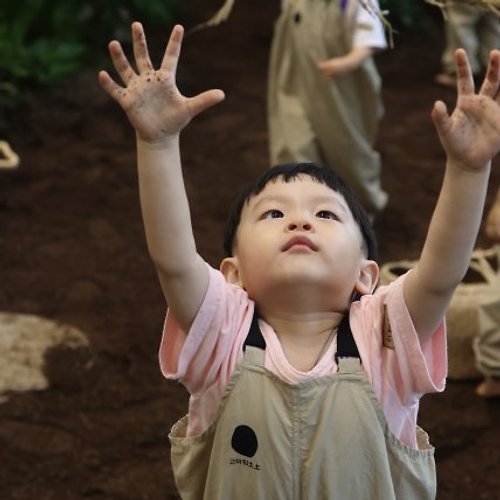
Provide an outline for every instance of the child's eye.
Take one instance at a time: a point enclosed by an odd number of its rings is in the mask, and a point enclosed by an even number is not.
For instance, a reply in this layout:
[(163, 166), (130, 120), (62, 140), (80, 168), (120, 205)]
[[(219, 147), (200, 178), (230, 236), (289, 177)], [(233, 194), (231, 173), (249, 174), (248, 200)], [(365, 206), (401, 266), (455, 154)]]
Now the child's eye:
[(284, 216), (283, 212), (279, 210), (273, 209), (271, 210), (269, 210), (264, 213), (262, 218), (265, 219), (270, 219), (283, 218)]
[(328, 210), (322, 210), (318, 212), (317, 211), (316, 217), (324, 219), (337, 220), (339, 220), (336, 214)]

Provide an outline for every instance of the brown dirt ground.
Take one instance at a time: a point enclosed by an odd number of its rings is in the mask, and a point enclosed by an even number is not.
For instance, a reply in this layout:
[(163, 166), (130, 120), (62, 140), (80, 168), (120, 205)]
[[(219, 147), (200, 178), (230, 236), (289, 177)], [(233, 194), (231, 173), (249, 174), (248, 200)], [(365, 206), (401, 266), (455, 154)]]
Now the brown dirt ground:
[[(92, 347), (76, 351), (57, 349), (49, 353), (46, 370), (52, 384), (49, 390), (11, 396), (0, 408), (0, 498), (7, 500), (144, 499), (177, 499), (169, 463), (168, 428), (186, 409), (187, 396), (182, 386), (163, 380), (156, 359), (165, 306), (144, 242), (136, 186), (134, 136), (122, 113), (97, 87), (95, 72), (83, 72), (58, 87), (30, 95), (26, 104), (1, 125), (0, 137), (7, 138), (23, 159), (17, 172), (0, 172), (0, 310), (36, 314), (78, 327), (89, 335)], [(224, 218), (233, 193), (268, 166), (265, 109), (267, 56), (278, 2), (260, 2), (257, 11), (250, 1), (239, 1), (229, 24), (187, 38), (179, 70), (179, 87), (188, 95), (210, 87), (222, 87), (227, 93), (226, 103), (196, 119), (181, 137), (187, 188), (200, 252), (215, 266), (219, 261)], [(439, 67), (442, 38), (401, 33), (396, 36), (396, 48), (376, 57), (384, 80), (385, 117), (380, 130), (379, 147), (384, 159), (383, 181), (391, 197), (386, 211), (376, 220), (382, 262), (418, 256), (443, 172), (443, 156), (429, 117), (431, 105), (439, 97), (453, 104), (454, 92), (434, 86), (432, 79)], [(497, 499), (500, 491), (500, 403), (481, 400), (474, 395), (474, 382), (449, 382), (445, 393), (422, 399), (420, 424), (429, 431), (436, 448), (440, 500)], [(221, 2), (186, 0), (183, 19), (187, 26), (207, 17)], [(152, 51), (158, 61), (167, 32), (153, 35)], [(488, 200), (489, 204), (500, 177), (495, 171)], [(478, 246), (489, 245), (481, 234)]]

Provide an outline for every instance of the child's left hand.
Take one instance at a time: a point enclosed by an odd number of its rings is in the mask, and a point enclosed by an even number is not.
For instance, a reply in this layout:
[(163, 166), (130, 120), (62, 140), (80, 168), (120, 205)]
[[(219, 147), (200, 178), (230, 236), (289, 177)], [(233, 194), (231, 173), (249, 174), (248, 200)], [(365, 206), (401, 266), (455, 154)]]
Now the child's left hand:
[(455, 54), (457, 73), (457, 88), (458, 96), (456, 106), (451, 116), (447, 113), (446, 105), (441, 101), (436, 102), (431, 115), (438, 133), (441, 143), (447, 154), (449, 160), (467, 170), (479, 170), (485, 168), (500, 149), (500, 50), (491, 51), (487, 73), (479, 93), (475, 93), (473, 78), (469, 63), (464, 49), (458, 49)]

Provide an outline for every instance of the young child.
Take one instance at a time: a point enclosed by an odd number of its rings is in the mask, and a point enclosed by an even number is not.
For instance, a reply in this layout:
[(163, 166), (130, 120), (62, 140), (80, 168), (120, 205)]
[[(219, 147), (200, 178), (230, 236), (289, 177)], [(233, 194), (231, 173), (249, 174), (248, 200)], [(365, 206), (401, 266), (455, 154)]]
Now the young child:
[(420, 397), (425, 393), (444, 390), (446, 363), (444, 314), (452, 293), (465, 274), (480, 224), (492, 157), (500, 150), (500, 51), (492, 52), (488, 74), (478, 95), (474, 91), (471, 72), (464, 51), (457, 51), (456, 59), (459, 78), (457, 107), (449, 117), (443, 102), (435, 103), (432, 116), (447, 157), (443, 185), (418, 266), (388, 286), (376, 289), (378, 274), (373, 237), (367, 216), (348, 188), (329, 170), (308, 164), (284, 165), (269, 170), (239, 198), (229, 222), (225, 242), (228, 254), (217, 272), (197, 253), (183, 181), (179, 147), (179, 132), (199, 113), (223, 100), (225, 94), (215, 89), (187, 99), (178, 90), (175, 79), (183, 32), (181, 26), (174, 27), (159, 70), (151, 64), (142, 25), (134, 22), (132, 30), (136, 69), (132, 68), (117, 41), (110, 42), (110, 54), (124, 87), (118, 86), (104, 70), (98, 77), (103, 88), (125, 111), (137, 134), (139, 188), (147, 241), (169, 309), (160, 351), (161, 368), (167, 378), (180, 380), (190, 392), (189, 412), (171, 431), (173, 471), (183, 499), (407, 499), (434, 499), (436, 488), (433, 449), (416, 423)]
[[(385, 49), (387, 44), (382, 23), (376, 15), (360, 5), (359, 0), (282, 0), (282, 12), (275, 25), (270, 57), (268, 91), (268, 119), (271, 163), (305, 161), (327, 166), (341, 176), (355, 192), (366, 209), (374, 215), (385, 207), (388, 197), (381, 185), (381, 163), (379, 153), (374, 149), (379, 123), (383, 113), (381, 93), (381, 80), (372, 57), (375, 51)], [(378, 8), (378, 0), (367, 0), (371, 7)]]
[(445, 23), (446, 44), (442, 56), (442, 63), (443, 71), (436, 76), (436, 82), (447, 87), (456, 88), (456, 77), (454, 65), (454, 54), (457, 48), (462, 48), (466, 51), (473, 74), (478, 79), (486, 68), (490, 50), (500, 48), (500, 25), (497, 17), (483, 7), (476, 5), (470, 5), (453, 1), (447, 1), (445, 7), (446, 18)]

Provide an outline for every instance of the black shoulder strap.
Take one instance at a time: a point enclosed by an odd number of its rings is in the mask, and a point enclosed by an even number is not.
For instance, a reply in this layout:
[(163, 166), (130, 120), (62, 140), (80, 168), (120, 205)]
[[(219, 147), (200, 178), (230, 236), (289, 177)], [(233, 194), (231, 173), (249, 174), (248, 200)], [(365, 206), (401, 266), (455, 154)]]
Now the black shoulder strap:
[[(360, 358), (359, 351), (356, 344), (350, 327), (348, 312), (341, 321), (338, 328), (337, 337), (337, 352), (335, 356), (336, 360), (340, 357), (355, 357)], [(255, 310), (248, 334), (243, 345), (243, 350), (245, 351), (247, 345), (266, 350), (266, 344), (261, 332), (258, 322), (257, 312)]]
[(255, 309), (248, 335), (243, 345), (243, 350), (245, 351), (247, 345), (259, 348), (265, 350), (266, 348), (266, 344), (261, 332), (258, 322), (258, 317)]
[(337, 334), (337, 350), (335, 358), (338, 363), (338, 358), (349, 357), (353, 357), (360, 358), (360, 354), (354, 339), (350, 326), (349, 313), (346, 313), (340, 323), (338, 327)]

